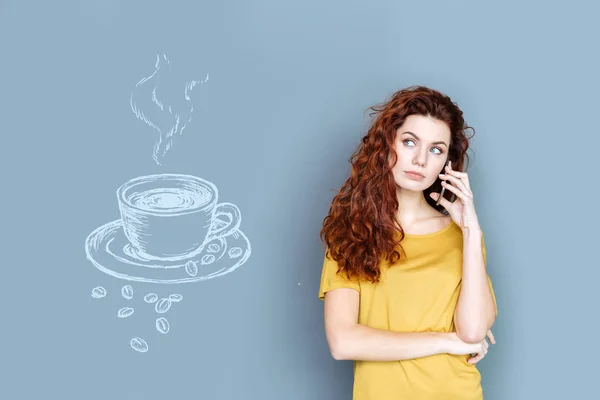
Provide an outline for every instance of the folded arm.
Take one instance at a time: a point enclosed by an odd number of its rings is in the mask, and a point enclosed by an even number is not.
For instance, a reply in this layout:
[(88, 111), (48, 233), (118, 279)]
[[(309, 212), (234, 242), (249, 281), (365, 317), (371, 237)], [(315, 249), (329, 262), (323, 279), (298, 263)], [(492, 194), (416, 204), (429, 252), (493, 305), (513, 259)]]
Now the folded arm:
[(326, 337), (332, 356), (337, 360), (391, 361), (418, 358), (448, 352), (451, 344), (451, 334), (443, 332), (396, 332), (369, 327), (358, 323), (359, 297), (359, 292), (350, 288), (339, 288), (325, 293), (324, 313)]

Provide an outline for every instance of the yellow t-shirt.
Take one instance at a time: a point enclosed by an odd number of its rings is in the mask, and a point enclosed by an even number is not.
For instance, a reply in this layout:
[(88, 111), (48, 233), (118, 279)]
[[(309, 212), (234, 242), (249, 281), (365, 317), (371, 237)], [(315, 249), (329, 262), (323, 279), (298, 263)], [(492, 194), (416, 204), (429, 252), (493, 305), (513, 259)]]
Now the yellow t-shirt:
[[(360, 292), (359, 323), (370, 327), (394, 331), (424, 332), (429, 331), (446, 332), (455, 331), (453, 318), (461, 287), (463, 242), (461, 229), (453, 222), (438, 232), (421, 235), (406, 235), (401, 244), (407, 255), (389, 268), (382, 267), (379, 285), (369, 282), (348, 280), (343, 273), (337, 274), (337, 263), (326, 256), (324, 260), (319, 295), (319, 299), (324, 299), (325, 292), (337, 288), (354, 288)], [(400, 361), (354, 361), (354, 377), (353, 400), (479, 400), (483, 399), (480, 374), (475, 364), (468, 364), (469, 355), (451, 355), (446, 353)], [(498, 314), (496, 300), (489, 274), (488, 279)], [(486, 260), (485, 244), (482, 240), (484, 260)]]

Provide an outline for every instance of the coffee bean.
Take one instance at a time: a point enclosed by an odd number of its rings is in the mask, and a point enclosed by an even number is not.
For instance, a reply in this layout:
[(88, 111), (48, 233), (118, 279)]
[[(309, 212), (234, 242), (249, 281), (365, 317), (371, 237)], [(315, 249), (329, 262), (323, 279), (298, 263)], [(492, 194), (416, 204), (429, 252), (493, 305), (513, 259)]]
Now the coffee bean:
[(92, 297), (97, 298), (102, 298), (106, 296), (106, 289), (100, 286), (96, 286), (92, 291)]
[(135, 337), (131, 339), (130, 344), (133, 349), (139, 352), (147, 352), (148, 350), (148, 345), (145, 341), (145, 340), (139, 337)]
[(121, 292), (123, 297), (127, 299), (131, 299), (133, 296), (133, 289), (130, 285), (126, 285), (122, 287)]
[(148, 303), (153, 303), (157, 301), (159, 296), (154, 293), (149, 293), (144, 296), (144, 301)]
[(191, 276), (196, 276), (198, 271), (198, 269), (196, 263), (193, 261), (191, 260), (186, 263), (185, 268), (186, 272)]
[(228, 253), (231, 258), (235, 258), (239, 257), (242, 253), (242, 249), (239, 247), (233, 247), (235, 248), (231, 248)]
[(156, 327), (159, 332), (163, 334), (167, 334), (170, 329), (170, 326), (166, 318), (160, 317), (156, 319)]
[(201, 262), (204, 265), (209, 264), (215, 261), (215, 256), (213, 255), (207, 254), (202, 257)]
[(158, 313), (164, 313), (168, 311), (170, 309), (171, 305), (171, 300), (167, 298), (160, 298), (162, 299), (158, 300), (155, 306), (155, 311)]
[(173, 294), (169, 295), (169, 299), (173, 302), (180, 302), (183, 298), (184, 297), (180, 294), (174, 293), (176, 294)]
[(124, 318), (128, 317), (134, 313), (134, 309), (129, 307), (125, 307), (118, 310), (117, 316), (120, 318)]
[(212, 244), (210, 244), (207, 248), (208, 252), (218, 252), (220, 250), (220, 246), (218, 244), (214, 243)]

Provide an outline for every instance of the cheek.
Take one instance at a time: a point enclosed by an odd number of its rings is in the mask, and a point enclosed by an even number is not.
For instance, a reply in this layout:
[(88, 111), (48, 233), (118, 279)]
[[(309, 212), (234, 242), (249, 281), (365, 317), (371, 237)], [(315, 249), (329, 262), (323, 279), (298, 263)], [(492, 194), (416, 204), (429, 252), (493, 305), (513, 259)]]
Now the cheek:
[(397, 161), (396, 163), (396, 167), (400, 165), (401, 166), (405, 164), (407, 160), (408, 155), (406, 154), (406, 150), (401, 148), (400, 146), (396, 146), (395, 149), (396, 157)]
[(393, 164), (393, 169), (402, 168), (403, 162), (403, 155), (401, 150), (396, 146), (395, 151), (395, 165), (394, 162), (394, 155), (390, 152), (388, 159), (389, 165), (392, 166)]

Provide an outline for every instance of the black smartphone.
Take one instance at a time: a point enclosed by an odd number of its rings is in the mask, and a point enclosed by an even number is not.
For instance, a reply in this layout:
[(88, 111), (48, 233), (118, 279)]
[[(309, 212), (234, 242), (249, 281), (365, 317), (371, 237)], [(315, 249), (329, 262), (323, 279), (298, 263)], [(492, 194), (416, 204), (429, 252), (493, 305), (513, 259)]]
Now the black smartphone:
[[(443, 197), (446, 188), (443, 185), (442, 187), (439, 198), (438, 199), (436, 202), (436, 205), (439, 205)], [(450, 160), (448, 160), (446, 164), (447, 167), (450, 163)], [(445, 167), (442, 173), (446, 174)]]

